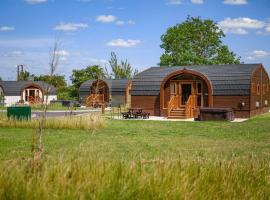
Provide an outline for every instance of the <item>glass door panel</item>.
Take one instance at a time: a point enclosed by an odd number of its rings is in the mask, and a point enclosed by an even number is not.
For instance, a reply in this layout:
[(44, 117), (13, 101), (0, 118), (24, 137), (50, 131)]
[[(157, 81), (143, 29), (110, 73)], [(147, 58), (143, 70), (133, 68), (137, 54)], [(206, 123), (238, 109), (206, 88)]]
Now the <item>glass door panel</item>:
[(181, 94), (181, 105), (186, 105), (187, 101), (188, 101), (189, 97), (192, 93), (192, 84), (188, 83), (184, 83), (182, 84), (181, 85), (181, 90), (180, 88)]

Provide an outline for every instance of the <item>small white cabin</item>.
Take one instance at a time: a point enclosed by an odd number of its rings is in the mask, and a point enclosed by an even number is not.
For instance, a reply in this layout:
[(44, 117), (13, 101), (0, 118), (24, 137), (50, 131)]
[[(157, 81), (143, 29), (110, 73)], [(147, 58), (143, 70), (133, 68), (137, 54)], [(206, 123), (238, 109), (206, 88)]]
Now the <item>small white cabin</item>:
[(0, 101), (3, 105), (8, 106), (14, 105), (20, 103), (29, 104), (27, 105), (35, 104), (39, 104), (44, 103), (46, 95), (47, 93), (48, 95), (48, 103), (52, 100), (57, 100), (56, 89), (52, 86), (42, 81), (0, 81)]

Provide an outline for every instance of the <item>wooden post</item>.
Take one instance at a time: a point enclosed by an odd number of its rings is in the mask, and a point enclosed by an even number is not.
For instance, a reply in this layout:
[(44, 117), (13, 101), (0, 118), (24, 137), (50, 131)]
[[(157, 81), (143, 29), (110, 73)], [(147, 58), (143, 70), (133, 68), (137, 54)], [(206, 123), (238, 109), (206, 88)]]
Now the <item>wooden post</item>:
[(106, 113), (105, 112), (105, 105), (103, 103), (101, 107), (102, 111), (102, 114)]
[(121, 108), (119, 104), (118, 106), (118, 119), (120, 119), (120, 112)]

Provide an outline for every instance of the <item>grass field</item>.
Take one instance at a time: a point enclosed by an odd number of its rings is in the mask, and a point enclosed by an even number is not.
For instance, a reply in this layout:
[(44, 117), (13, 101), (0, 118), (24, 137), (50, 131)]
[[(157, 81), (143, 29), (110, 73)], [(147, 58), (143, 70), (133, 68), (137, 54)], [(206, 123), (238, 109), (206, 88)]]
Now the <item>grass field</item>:
[(270, 199), (270, 115), (266, 114), (241, 123), (219, 122), (169, 122), (147, 121), (119, 121), (107, 120), (106, 128), (94, 131), (66, 130), (47, 130), (46, 135), (45, 148), (46, 156), (41, 170), (38, 175), (30, 173), (28, 168), (31, 145), (31, 129), (14, 129), (0, 128), (0, 199), (128, 199)]

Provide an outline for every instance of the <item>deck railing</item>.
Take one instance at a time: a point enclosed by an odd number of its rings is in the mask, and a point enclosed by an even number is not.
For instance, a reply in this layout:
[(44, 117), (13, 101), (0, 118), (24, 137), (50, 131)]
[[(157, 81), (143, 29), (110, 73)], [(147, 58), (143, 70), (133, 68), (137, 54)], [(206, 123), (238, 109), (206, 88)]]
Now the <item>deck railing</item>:
[(194, 116), (194, 114), (195, 103), (196, 97), (195, 99), (196, 95), (190, 95), (188, 101), (186, 102), (185, 113), (185, 118), (193, 118)]
[(104, 104), (105, 102), (104, 98), (104, 94), (91, 94), (91, 95), (87, 97), (86, 102), (86, 106), (88, 107), (92, 106), (92, 107), (96, 106), (100, 106)]
[(169, 116), (171, 111), (175, 108), (176, 108), (178, 103), (178, 99), (179, 99), (177, 95), (172, 95), (174, 96), (171, 96), (169, 101), (168, 104), (168, 116)]
[(42, 103), (41, 100), (42, 99), (38, 96), (27, 96), (26, 98), (30, 104), (37, 104)]

